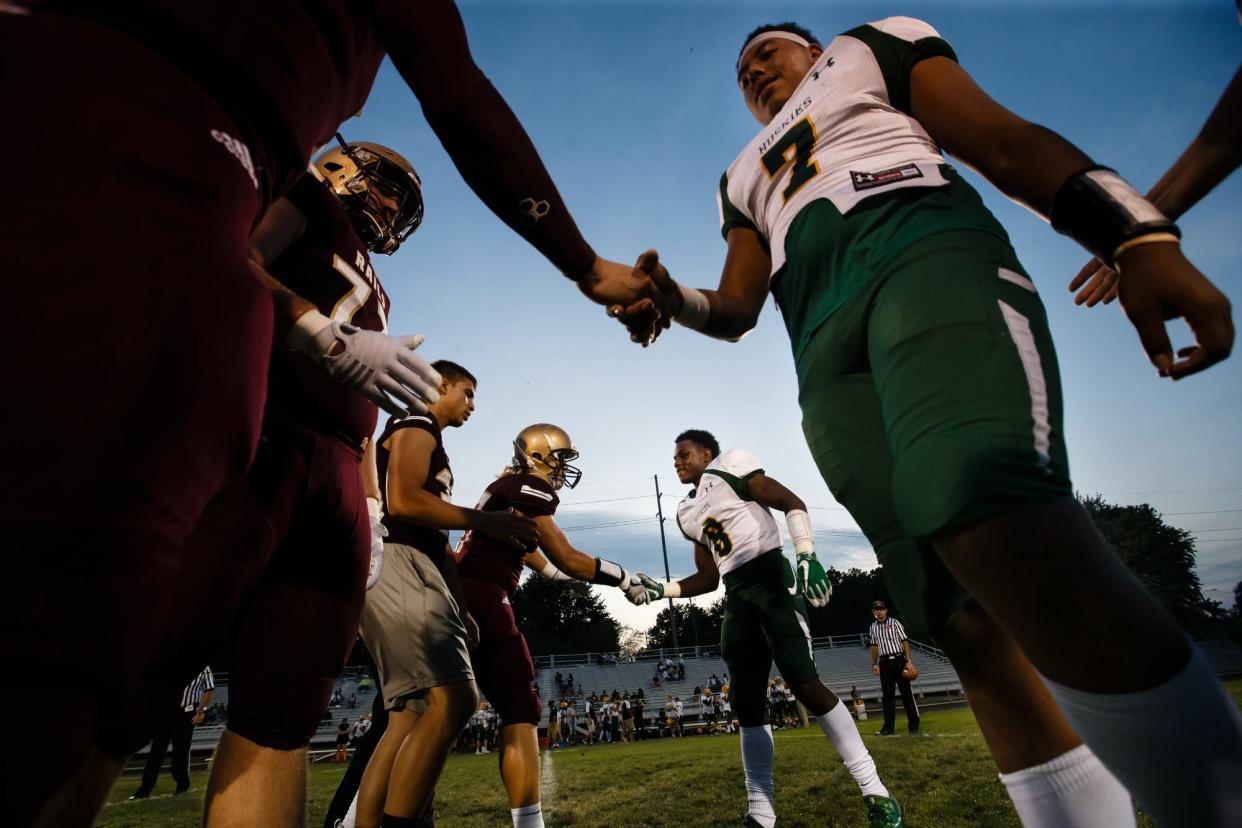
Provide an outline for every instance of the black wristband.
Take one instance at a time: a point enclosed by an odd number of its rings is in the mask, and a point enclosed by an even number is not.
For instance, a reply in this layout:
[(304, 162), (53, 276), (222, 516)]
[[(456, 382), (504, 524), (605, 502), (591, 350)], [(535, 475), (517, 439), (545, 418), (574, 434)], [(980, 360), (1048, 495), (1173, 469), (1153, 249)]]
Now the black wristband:
[(1107, 265), (1115, 267), (1114, 255), (1119, 246), (1130, 239), (1156, 232), (1169, 233), (1180, 238), (1180, 231), (1174, 222), (1165, 216), (1113, 170), (1100, 165), (1092, 165), (1071, 175), (1059, 189), (1053, 199), (1049, 218), (1054, 229), (1074, 239)]
[(591, 580), (591, 583), (612, 586), (620, 586), (625, 575), (625, 570), (617, 564), (602, 558), (595, 558), (595, 573)]

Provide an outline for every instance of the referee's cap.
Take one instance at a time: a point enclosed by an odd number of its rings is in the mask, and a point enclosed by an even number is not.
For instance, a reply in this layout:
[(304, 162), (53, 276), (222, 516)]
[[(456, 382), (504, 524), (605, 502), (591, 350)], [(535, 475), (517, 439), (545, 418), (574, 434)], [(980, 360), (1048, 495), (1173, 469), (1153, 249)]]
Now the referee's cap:
[(872, 610), (887, 609), (886, 603), (880, 600), (874, 600), (872, 606)]

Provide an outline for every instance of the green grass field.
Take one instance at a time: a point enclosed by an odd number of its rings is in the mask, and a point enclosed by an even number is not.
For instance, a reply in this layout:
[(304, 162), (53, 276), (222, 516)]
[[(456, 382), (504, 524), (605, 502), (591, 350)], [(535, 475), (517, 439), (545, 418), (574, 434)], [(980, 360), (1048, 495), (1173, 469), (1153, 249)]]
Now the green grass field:
[[(543, 752), (543, 798), (545, 818), (549, 826), (598, 826), (604, 828), (740, 825), (746, 806), (737, 736), (714, 735)], [(859, 726), (887, 784), (901, 802), (909, 825), (927, 828), (1019, 826), (969, 709), (926, 712), (921, 736), (873, 737), (881, 722), (874, 717)], [(817, 727), (777, 732), (775, 775), (778, 815), (783, 826), (858, 826), (866, 823), (857, 789)], [(499, 781), (496, 756), (452, 755), (437, 792), (437, 823), (448, 828), (492, 828), (509, 824), (507, 805)], [(172, 797), (172, 781), (165, 775), (148, 801), (126, 801), (138, 780), (127, 776), (117, 785), (97, 824), (104, 826), (198, 826), (206, 773), (195, 773), (189, 794)], [(317, 828), (345, 767), (321, 762), (310, 768), (309, 826)], [(1242, 679), (1226, 683), (1234, 698), (1242, 706)], [(1140, 826), (1152, 824), (1140, 816)]]

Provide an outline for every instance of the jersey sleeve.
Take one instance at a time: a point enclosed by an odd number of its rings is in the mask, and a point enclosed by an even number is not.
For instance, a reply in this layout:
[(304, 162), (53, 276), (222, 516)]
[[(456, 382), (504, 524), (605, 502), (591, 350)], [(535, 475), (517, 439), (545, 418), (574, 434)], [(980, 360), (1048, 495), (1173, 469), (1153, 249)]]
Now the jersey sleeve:
[(385, 443), (398, 431), (409, 428), (421, 429), (433, 435), (438, 445), (440, 440), (440, 433), (438, 427), (429, 415), (421, 414), (411, 414), (403, 416), (394, 416), (389, 419), (378, 442), (381, 444)]
[(514, 475), (509, 479), (504, 492), (511, 505), (528, 517), (554, 515), (559, 504), (559, 498), (555, 491), (546, 481), (532, 475)]
[(731, 449), (724, 452), (719, 459), (717, 467), (721, 470), (741, 479), (746, 480), (757, 474), (762, 474), (764, 470), (756, 457), (744, 449)]
[(896, 632), (900, 641), (904, 642), (908, 638), (903, 625), (895, 619), (892, 620), (896, 628)]
[(921, 20), (907, 17), (891, 17), (858, 27), (845, 33), (865, 43), (872, 52), (881, 70), (891, 106), (910, 116), (910, 72), (919, 61), (934, 57), (946, 57), (956, 62), (957, 58), (952, 48), (933, 27)]
[(717, 196), (717, 200), (720, 218), (722, 236), (727, 239), (729, 231), (735, 227), (745, 227), (759, 233), (754, 223), (745, 213), (732, 203), (728, 194), (728, 171), (721, 176)]
[(301, 175), (283, 197), (301, 212), (303, 216), (310, 217), (321, 211), (326, 191), (325, 186), (311, 174), (308, 172)]

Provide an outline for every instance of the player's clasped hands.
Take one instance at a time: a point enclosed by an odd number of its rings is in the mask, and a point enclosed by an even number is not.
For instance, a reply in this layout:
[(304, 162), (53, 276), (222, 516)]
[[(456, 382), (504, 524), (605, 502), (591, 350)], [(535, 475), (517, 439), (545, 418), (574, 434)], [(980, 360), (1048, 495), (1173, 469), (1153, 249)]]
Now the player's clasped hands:
[(608, 306), (608, 314), (623, 324), (629, 333), (632, 341), (647, 347), (668, 327), (681, 309), (682, 295), (666, 269), (659, 261), (657, 252), (649, 249), (639, 257), (632, 271), (635, 278), (645, 279), (648, 286), (645, 296), (627, 304), (618, 303)]
[(621, 584), (621, 588), (625, 593), (628, 600), (635, 605), (643, 605), (649, 603), (650, 599), (647, 588), (644, 583), (644, 579), (651, 580), (640, 572), (639, 574), (630, 576), (627, 581)]

